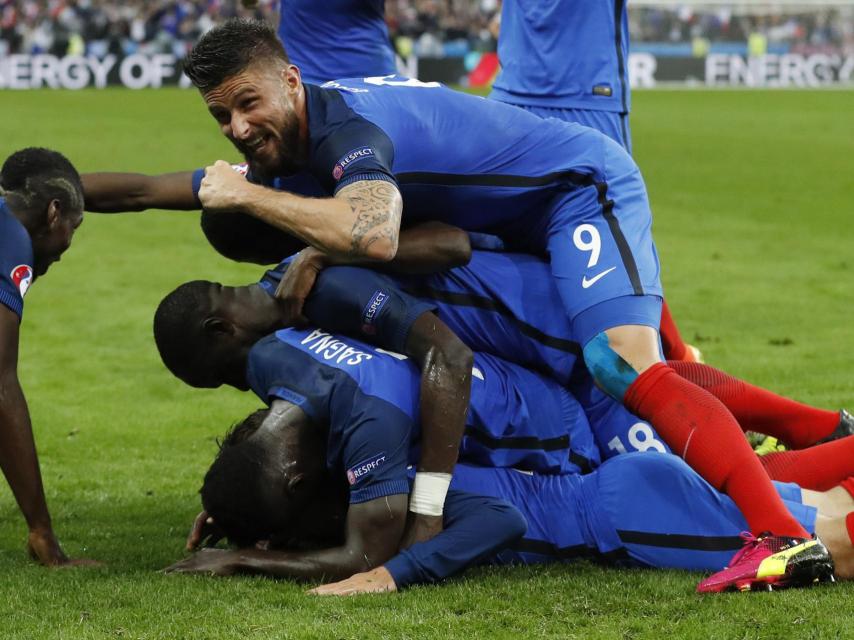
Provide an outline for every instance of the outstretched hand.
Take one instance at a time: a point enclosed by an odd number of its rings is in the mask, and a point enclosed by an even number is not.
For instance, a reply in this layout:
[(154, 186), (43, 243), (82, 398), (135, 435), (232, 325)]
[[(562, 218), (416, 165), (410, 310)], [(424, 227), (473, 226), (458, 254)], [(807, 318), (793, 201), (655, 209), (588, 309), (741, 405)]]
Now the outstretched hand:
[(345, 596), (372, 593), (382, 593), (397, 592), (397, 587), (392, 576), (383, 565), (370, 571), (356, 574), (344, 580), (320, 586), (308, 591), (308, 594), (326, 596)]
[(320, 251), (312, 247), (301, 250), (290, 264), (283, 275), (275, 294), (275, 298), (279, 301), (283, 314), (283, 320), (287, 326), (301, 326), (309, 323), (303, 314), (303, 309), (306, 299), (311, 292), (319, 273), (325, 267), (325, 255)]
[(31, 558), (43, 565), (51, 567), (96, 566), (102, 566), (100, 562), (86, 558), (71, 559), (65, 554), (54, 534), (51, 530), (33, 530), (29, 533), (27, 545), (28, 552)]
[(233, 550), (215, 549), (202, 549), (190, 557), (173, 564), (165, 569), (165, 573), (177, 573), (206, 574), (220, 576), (230, 576), (237, 572), (240, 556), (239, 552)]

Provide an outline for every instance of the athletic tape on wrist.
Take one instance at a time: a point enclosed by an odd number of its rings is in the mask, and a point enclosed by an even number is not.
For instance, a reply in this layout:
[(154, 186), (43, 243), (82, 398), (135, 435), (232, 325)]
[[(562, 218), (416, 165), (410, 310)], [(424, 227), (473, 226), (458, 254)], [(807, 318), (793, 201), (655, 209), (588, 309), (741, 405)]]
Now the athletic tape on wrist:
[(411, 496), (409, 510), (422, 515), (437, 516), (442, 516), (445, 499), (451, 480), (451, 474), (430, 472), (416, 472)]

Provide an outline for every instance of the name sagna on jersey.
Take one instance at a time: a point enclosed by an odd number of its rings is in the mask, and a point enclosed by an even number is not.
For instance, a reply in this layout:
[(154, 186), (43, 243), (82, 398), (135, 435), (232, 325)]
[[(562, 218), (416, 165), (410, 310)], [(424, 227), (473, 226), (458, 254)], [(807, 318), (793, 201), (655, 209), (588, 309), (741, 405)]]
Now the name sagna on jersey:
[(318, 330), (313, 330), (308, 336), (301, 341), (301, 345), (306, 345), (308, 350), (320, 355), (324, 360), (333, 361), (337, 364), (342, 364), (354, 366), (373, 358), (372, 355), (353, 347), (328, 333)]

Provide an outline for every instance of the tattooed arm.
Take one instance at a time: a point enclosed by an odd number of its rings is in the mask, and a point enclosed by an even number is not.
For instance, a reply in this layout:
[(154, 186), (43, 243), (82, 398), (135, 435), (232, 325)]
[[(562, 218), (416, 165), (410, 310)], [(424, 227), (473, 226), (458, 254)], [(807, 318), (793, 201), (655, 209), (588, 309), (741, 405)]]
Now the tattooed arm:
[(219, 160), (215, 165), (208, 167), (199, 192), (200, 199), (206, 210), (239, 210), (296, 236), (333, 258), (347, 260), (389, 261), (396, 255), (402, 210), (402, 197), (393, 183), (382, 180), (357, 181), (343, 188), (332, 198), (308, 198), (251, 184), (242, 176), (233, 171), (228, 163)]

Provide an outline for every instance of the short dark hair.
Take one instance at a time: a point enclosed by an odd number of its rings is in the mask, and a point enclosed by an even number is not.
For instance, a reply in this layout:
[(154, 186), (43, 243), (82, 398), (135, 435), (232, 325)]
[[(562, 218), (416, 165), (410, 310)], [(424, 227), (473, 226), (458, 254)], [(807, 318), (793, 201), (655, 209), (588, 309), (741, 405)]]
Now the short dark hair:
[(275, 264), (304, 248), (306, 244), (297, 238), (250, 215), (234, 212), (215, 212), (203, 211), (200, 220), (203, 233), (215, 250), (228, 259), (240, 262), (248, 262), (263, 265)]
[(176, 376), (185, 380), (191, 377), (197, 366), (198, 355), (205, 349), (205, 338), (201, 324), (214, 311), (210, 295), (211, 281), (196, 280), (181, 285), (162, 299), (155, 313), (153, 325), (154, 338), (163, 363)]
[(265, 498), (264, 486), (267, 476), (265, 472), (269, 456), (261, 444), (253, 440), (244, 440), (238, 444), (223, 445), (205, 476), (200, 492), (203, 507), (232, 544), (242, 547), (252, 546), (257, 541), (267, 539), (274, 533), (275, 525), (270, 507)]
[(232, 18), (226, 21), (207, 32), (190, 51), (184, 60), (183, 71), (201, 92), (205, 93), (218, 86), (225, 80), (243, 71), (257, 61), (273, 58), (287, 65), (289, 61), (286, 51), (276, 33), (265, 21)]
[(255, 433), (269, 414), (269, 408), (263, 408), (255, 411), (240, 422), (233, 425), (220, 444), (220, 450), (227, 447), (237, 445), (245, 441)]
[(83, 187), (78, 172), (68, 159), (59, 152), (39, 147), (31, 147), (17, 151), (8, 157), (0, 170), (0, 188), (7, 193), (12, 193), (19, 198), (26, 209), (36, 212), (47, 209), (48, 204), (53, 200), (60, 201), (62, 213), (82, 212), (84, 206)]

